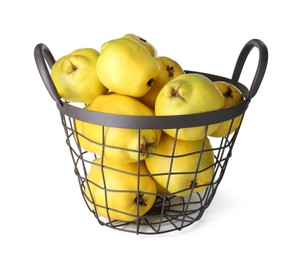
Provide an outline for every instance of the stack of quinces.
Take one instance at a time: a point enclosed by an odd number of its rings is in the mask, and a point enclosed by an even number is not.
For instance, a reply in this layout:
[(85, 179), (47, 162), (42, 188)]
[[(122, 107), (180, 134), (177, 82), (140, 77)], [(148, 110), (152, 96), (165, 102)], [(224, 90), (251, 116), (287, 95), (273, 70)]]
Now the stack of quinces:
[[(85, 195), (89, 203), (99, 214), (112, 220), (133, 221), (147, 213), (153, 206), (157, 196), (185, 196), (192, 192), (199, 192), (205, 189), (212, 181), (214, 173), (214, 156), (209, 137), (222, 137), (232, 133), (240, 125), (241, 115), (234, 120), (205, 126), (175, 129), (135, 129), (108, 127), (75, 120), (75, 140), (86, 151), (96, 155), (87, 176), (88, 183), (85, 187)], [(52, 79), (61, 98), (68, 102), (74, 102), (83, 103), (83, 109), (114, 114), (142, 116), (158, 116), (192, 114), (213, 111), (236, 105), (242, 101), (243, 97), (238, 88), (227, 82), (214, 82), (199, 73), (186, 73), (178, 62), (170, 57), (158, 55), (154, 46), (145, 40), (133, 34), (127, 34), (121, 37), (103, 43), (100, 50), (89, 48), (78, 49), (58, 59), (54, 64), (51, 71)]]

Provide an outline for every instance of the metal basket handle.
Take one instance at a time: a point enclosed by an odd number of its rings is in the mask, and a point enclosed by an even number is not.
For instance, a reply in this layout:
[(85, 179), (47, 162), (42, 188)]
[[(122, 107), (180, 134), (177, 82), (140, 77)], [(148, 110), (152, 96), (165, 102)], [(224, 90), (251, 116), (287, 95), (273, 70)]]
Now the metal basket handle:
[(244, 65), (247, 58), (249, 54), (254, 47), (257, 47), (259, 51), (259, 59), (258, 64), (254, 78), (251, 85), (247, 99), (251, 100), (256, 94), (258, 90), (264, 76), (266, 70), (268, 59), (268, 51), (266, 45), (261, 40), (257, 39), (253, 39), (249, 41), (248, 41), (243, 48), (238, 58), (233, 72), (232, 79), (234, 81), (238, 82)]
[(62, 103), (61, 99), (53, 82), (48, 69), (47, 64), (51, 69), (53, 65), (55, 62), (55, 60), (52, 54), (49, 49), (45, 44), (41, 43), (40, 43), (35, 47), (34, 51), (34, 55), (36, 64), (41, 77), (50, 95), (56, 103), (62, 105)]

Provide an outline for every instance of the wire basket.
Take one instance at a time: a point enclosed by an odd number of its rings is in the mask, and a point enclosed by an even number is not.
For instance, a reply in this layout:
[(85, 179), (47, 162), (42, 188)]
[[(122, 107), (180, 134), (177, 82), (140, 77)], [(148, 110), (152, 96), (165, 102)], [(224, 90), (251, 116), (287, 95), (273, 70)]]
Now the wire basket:
[[(224, 175), (230, 157), (245, 113), (251, 100), (256, 94), (262, 81), (267, 65), (268, 53), (266, 45), (259, 39), (251, 39), (243, 48), (237, 60), (231, 79), (206, 73), (199, 72), (213, 81), (225, 81), (233, 84), (242, 92), (244, 100), (235, 106), (216, 111), (196, 114), (169, 116), (134, 116), (110, 114), (91, 111), (63, 101), (58, 94), (50, 75), (49, 71), (55, 62), (54, 57), (46, 45), (41, 43), (36, 45), (34, 53), (38, 70), (49, 93), (55, 102), (60, 113), (62, 125), (65, 131), (66, 139), (74, 165), (74, 172), (77, 177), (82, 194), (87, 206), (101, 225), (122, 231), (130, 232), (138, 234), (159, 234), (182, 229), (192, 224), (200, 219), (210, 204)], [(167, 144), (170, 148), (169, 152), (154, 151), (150, 152), (143, 149), (141, 142), (141, 136), (145, 130), (155, 131), (164, 129), (174, 129), (175, 136)], [(137, 133), (137, 147), (132, 149), (124, 148), (114, 145), (109, 145), (105, 142), (104, 133), (108, 128), (119, 129), (131, 129)], [(177, 152), (176, 142), (179, 130), (194, 127), (204, 127), (204, 137), (198, 143), (198, 148)], [(238, 82), (245, 62), (253, 47), (257, 47), (259, 51), (259, 59), (257, 69), (250, 89)], [(108, 164), (104, 157), (105, 152), (119, 152), (117, 151), (131, 153), (138, 158), (132, 169)], [(148, 184), (154, 178), (146, 170), (143, 158), (153, 157), (162, 158), (163, 165), (168, 165), (163, 171), (157, 174), (165, 183), (160, 186)], [(88, 123), (98, 127), (102, 136), (101, 141), (91, 140), (78, 130), (77, 121)], [(220, 138), (207, 136), (208, 127), (219, 122), (229, 121), (228, 134)], [(189, 157), (195, 157), (195, 169), (189, 172), (185, 172), (174, 170), (179, 161)], [(185, 174), (190, 181), (186, 187), (175, 187), (171, 189), (174, 178)], [(100, 157), (95, 153), (84, 150), (81, 145), (82, 138), (101, 150)], [(109, 180), (111, 176), (115, 176), (129, 184), (122, 188), (115, 187)], [(231, 132), (234, 120), (238, 116), (241, 120), (239, 126)], [(201, 164), (209, 153), (211, 157), (206, 165)], [(205, 181), (202, 177), (209, 172), (210, 178)], [(89, 177), (90, 172), (94, 172), (94, 179)], [(186, 69), (185, 73), (196, 73)]]

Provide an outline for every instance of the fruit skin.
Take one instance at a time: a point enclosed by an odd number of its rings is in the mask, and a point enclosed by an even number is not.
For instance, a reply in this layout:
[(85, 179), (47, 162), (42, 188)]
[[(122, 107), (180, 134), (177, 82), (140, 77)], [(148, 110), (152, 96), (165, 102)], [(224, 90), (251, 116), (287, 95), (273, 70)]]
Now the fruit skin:
[[(216, 81), (215, 84), (221, 92), (223, 95), (225, 103), (225, 108), (231, 107), (238, 104), (243, 101), (243, 96), (241, 92), (237, 87), (230, 83), (222, 81)], [(218, 137), (224, 137), (232, 133), (237, 129), (240, 124), (242, 118), (242, 114), (234, 119), (233, 123), (232, 124), (232, 120), (228, 120), (219, 124), (218, 128), (209, 136)]]
[(174, 60), (169, 57), (163, 56), (159, 56), (155, 58), (157, 62), (158, 62), (160, 66), (160, 70), (159, 74), (155, 79), (155, 80), (151, 89), (148, 93), (138, 99), (141, 101), (141, 102), (154, 109), (155, 103), (157, 96), (160, 91), (164, 86), (166, 83), (180, 75), (186, 74), (178, 62)]
[(96, 70), (96, 63), (100, 53), (96, 50), (91, 48), (84, 48), (82, 49), (78, 49), (65, 56), (62, 57), (55, 62), (52, 67), (51, 74), (52, 79), (60, 96), (69, 102), (79, 102), (88, 104), (92, 102), (96, 96), (107, 93), (108, 89), (102, 84), (97, 75)]
[[(196, 185), (192, 192), (199, 192), (205, 189), (212, 181), (214, 174), (214, 156), (211, 144), (207, 137), (205, 138), (204, 147), (202, 155), (198, 152), (202, 150), (203, 144), (203, 140), (195, 141), (184, 141), (175, 139), (164, 133), (163, 133), (159, 144), (156, 150), (157, 155), (149, 155), (145, 162), (150, 173), (159, 185), (166, 189), (167, 181), (169, 180), (167, 191), (177, 196), (184, 196), (190, 194), (191, 190), (191, 185), (195, 178), (196, 169), (199, 171), (196, 177)], [(174, 143), (176, 143), (174, 158), (172, 159)], [(172, 167), (170, 176), (169, 178), (169, 173), (172, 162)], [(200, 166), (198, 163), (201, 156)]]
[[(212, 81), (203, 75), (197, 73), (187, 74), (181, 75), (168, 82), (161, 90), (156, 98), (155, 107), (155, 116), (170, 115), (175, 115), (192, 114), (212, 111), (222, 109), (224, 108), (224, 99), (220, 91)], [(179, 139), (187, 141), (196, 141), (202, 139), (205, 135), (209, 135), (217, 129), (219, 124), (213, 124), (208, 126), (208, 129), (206, 133), (206, 126), (193, 127), (189, 128), (183, 128), (179, 129), (177, 137)], [(175, 137), (176, 129), (162, 129), (168, 134), (173, 137)]]
[(150, 43), (141, 37), (134, 34), (128, 33), (130, 34), (126, 34), (122, 37), (125, 38), (126, 38), (134, 41), (143, 46), (151, 55), (151, 56), (155, 57), (157, 56), (157, 52), (154, 46)]
[[(132, 163), (124, 164), (106, 160), (95, 159), (87, 176), (89, 186), (85, 184), (85, 194), (92, 209), (94, 209), (93, 200), (96, 205), (96, 210), (98, 214), (105, 217), (109, 216), (111, 220), (133, 221), (137, 219), (137, 210), (138, 212), (138, 216), (143, 216), (154, 204), (156, 197), (156, 183), (150, 175), (145, 165), (144, 161), (140, 161), (140, 172), (138, 168), (138, 163)], [(105, 210), (107, 206), (110, 210)], [(100, 167), (103, 163), (104, 167)]]
[[(139, 133), (138, 129), (119, 128), (103, 126), (97, 124), (93, 124), (77, 120), (75, 120), (76, 131), (80, 134), (76, 134), (76, 139), (79, 143), (81, 147), (87, 151), (101, 156), (103, 154), (109, 160), (127, 163), (132, 162), (137, 162), (138, 159), (143, 160), (147, 157), (146, 152), (152, 152), (159, 142), (162, 130), (142, 129), (140, 132), (140, 158), (138, 152)], [(154, 111), (136, 99), (131, 97), (118, 94), (114, 94), (102, 95), (96, 97), (92, 104), (88, 105), (84, 109), (93, 111), (124, 115), (147, 116), (154, 116)], [(103, 141), (106, 146), (103, 150), (101, 145)], [(107, 146), (113, 146), (118, 148), (112, 148)], [(122, 150), (124, 149), (131, 149), (129, 150)]]
[(109, 89), (119, 94), (132, 96), (133, 97), (139, 97), (144, 95), (151, 89), (154, 79), (158, 76), (160, 68), (155, 58), (151, 56), (147, 50), (139, 44), (132, 40), (125, 38), (118, 38), (102, 44), (100, 55), (97, 61), (97, 74), (102, 83)]

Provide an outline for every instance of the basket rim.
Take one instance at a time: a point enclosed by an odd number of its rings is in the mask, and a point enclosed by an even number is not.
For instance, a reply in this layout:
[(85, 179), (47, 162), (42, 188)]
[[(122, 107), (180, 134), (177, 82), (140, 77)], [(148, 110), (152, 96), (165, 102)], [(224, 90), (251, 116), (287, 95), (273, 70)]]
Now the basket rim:
[(203, 113), (179, 115), (157, 116), (145, 116), (123, 115), (87, 110), (63, 101), (57, 104), (58, 109), (60, 110), (61, 114), (66, 115), (76, 120), (103, 126), (123, 128), (140, 129), (176, 129), (192, 127), (203, 126), (218, 123), (232, 119), (244, 113), (248, 107), (250, 99), (246, 98), (249, 92), (249, 90), (242, 84), (240, 82), (236, 82), (228, 78), (211, 74), (186, 70), (186, 73), (199, 73), (214, 81), (225, 81), (234, 84), (242, 93), (245, 98), (241, 103), (231, 107)]

